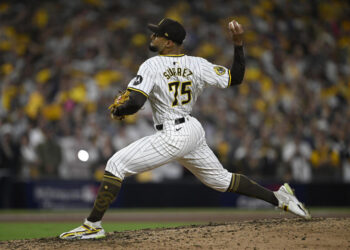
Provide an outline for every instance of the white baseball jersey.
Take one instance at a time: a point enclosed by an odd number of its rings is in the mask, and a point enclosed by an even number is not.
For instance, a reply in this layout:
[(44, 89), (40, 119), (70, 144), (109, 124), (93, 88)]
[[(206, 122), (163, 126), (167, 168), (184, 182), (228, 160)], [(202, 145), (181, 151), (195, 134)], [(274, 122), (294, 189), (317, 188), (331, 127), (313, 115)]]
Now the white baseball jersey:
[(198, 97), (206, 86), (216, 86), (220, 88), (225, 88), (229, 86), (231, 79), (229, 70), (224, 67), (213, 64), (202, 58), (184, 55), (178, 55), (176, 56), (156, 56), (149, 59), (143, 63), (140, 67), (136, 77), (129, 83), (128, 88), (142, 93), (149, 99), (153, 112), (153, 117), (155, 124), (162, 124), (164, 121), (171, 120), (189, 115)]
[[(122, 180), (127, 176), (150, 170), (175, 160), (179, 162), (190, 171), (205, 184), (219, 191), (225, 192), (230, 185), (232, 176), (221, 164), (206, 142), (204, 130), (199, 121), (190, 115), (192, 108), (198, 97), (205, 87), (214, 86), (221, 88), (227, 88), (231, 82), (230, 72), (227, 68), (213, 64), (202, 58), (183, 55), (171, 55), (169, 56), (156, 56), (145, 61), (140, 67), (136, 77), (128, 84), (128, 89), (140, 92), (148, 98), (152, 108), (155, 125), (163, 125), (162, 129), (151, 135), (138, 140), (114, 154), (107, 163), (106, 170), (110, 172)], [(185, 122), (175, 125), (175, 119), (184, 118)]]

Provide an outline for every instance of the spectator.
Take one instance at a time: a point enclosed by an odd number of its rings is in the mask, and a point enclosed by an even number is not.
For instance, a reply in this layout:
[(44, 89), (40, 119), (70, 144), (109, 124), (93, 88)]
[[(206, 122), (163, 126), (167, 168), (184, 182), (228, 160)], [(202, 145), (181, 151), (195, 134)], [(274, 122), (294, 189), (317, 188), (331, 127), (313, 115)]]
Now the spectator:
[(38, 169), (40, 177), (47, 178), (57, 178), (59, 169), (58, 169), (62, 159), (62, 151), (60, 146), (57, 142), (57, 140), (52, 127), (44, 127), (44, 133), (45, 137), (44, 141), (37, 146), (36, 151), (38, 158)]
[(301, 139), (301, 136), (296, 135), (292, 142), (286, 143), (283, 149), (283, 160), (285, 163), (290, 165), (292, 177), (294, 181), (303, 183), (307, 183), (311, 182), (312, 178), (312, 174), (311, 167), (309, 160), (311, 156), (311, 148), (309, 144)]
[(12, 202), (14, 191), (14, 185), (15, 179), (18, 175), (20, 167), (20, 156), (19, 147), (14, 140), (12, 136), (12, 127), (8, 124), (3, 124), (1, 128), (0, 135), (1, 135), (0, 140), (0, 201), (0, 208), (8, 208), (12, 207)]
[(30, 142), (28, 134), (23, 134), (20, 141), (21, 163), (22, 161), (21, 172), (21, 177), (25, 179), (34, 179), (39, 177), (39, 171), (37, 167), (38, 160), (38, 156), (34, 146)]
[[(330, 172), (334, 182), (345, 178), (348, 160), (342, 153), (350, 148), (350, 113), (348, 109), (350, 97), (350, 72), (349, 61), (350, 55), (349, 23), (350, 4), (346, 1), (331, 1), (321, 0), (316, 2), (294, 1), (255, 1), (253, 5), (249, 2), (220, 0), (214, 6), (207, 1), (181, 1), (169, 6), (167, 2), (155, 1), (75, 1), (59, 0), (42, 2), (28, 1), (8, 1), (0, 4), (0, 92), (1, 96), (0, 117), (5, 117), (14, 130), (12, 140), (17, 141), (27, 130), (31, 146), (43, 143), (42, 124), (57, 123), (52, 131), (58, 138), (63, 154), (59, 172), (62, 178), (71, 178), (70, 171), (86, 170), (86, 178), (92, 178), (91, 161), (85, 169), (69, 149), (79, 144), (80, 137), (74, 132), (91, 130), (89, 121), (92, 117), (96, 124), (92, 130), (105, 132), (111, 139), (114, 150), (146, 134), (153, 128), (147, 108), (127, 124), (110, 122), (106, 109), (116, 93), (125, 87), (137, 71), (137, 66), (148, 57), (145, 23), (154, 21), (155, 16), (167, 16), (183, 22), (188, 32), (184, 45), (188, 54), (204, 56), (218, 64), (229, 65), (232, 55), (223, 53), (230, 44), (218, 34), (217, 25), (227, 23), (224, 18), (233, 16), (247, 28), (245, 40), (247, 63), (245, 78), (246, 83), (235, 89), (216, 93), (204, 92), (192, 115), (199, 117), (203, 122), (209, 144), (225, 162), (226, 167), (262, 178), (289, 178), (305, 182), (317, 179), (328, 179)], [(303, 145), (299, 154), (293, 138), (297, 135), (313, 149), (309, 158), (304, 155)], [(103, 151), (103, 143), (86, 142), (99, 151)], [(222, 127), (233, 128), (232, 133), (222, 134)], [(292, 156), (283, 159), (284, 150)], [(298, 175), (298, 169), (303, 169), (306, 174)], [(311, 176), (309, 174), (307, 165), (312, 167)]]

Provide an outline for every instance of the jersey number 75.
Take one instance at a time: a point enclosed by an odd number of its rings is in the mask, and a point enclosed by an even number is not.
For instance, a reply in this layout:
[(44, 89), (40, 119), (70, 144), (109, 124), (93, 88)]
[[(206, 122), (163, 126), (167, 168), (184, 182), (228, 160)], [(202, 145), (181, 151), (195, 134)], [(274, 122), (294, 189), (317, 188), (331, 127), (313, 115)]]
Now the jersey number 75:
[(183, 105), (189, 103), (192, 99), (192, 92), (190, 88), (189, 87), (191, 86), (192, 82), (190, 81), (183, 82), (175, 81), (176, 82), (172, 82), (168, 83), (169, 89), (170, 92), (174, 92), (174, 99), (172, 103), (172, 105), (173, 107), (179, 105), (178, 95), (179, 93), (179, 88), (180, 90), (180, 95), (186, 95), (187, 98), (186, 99), (181, 101), (181, 105)]

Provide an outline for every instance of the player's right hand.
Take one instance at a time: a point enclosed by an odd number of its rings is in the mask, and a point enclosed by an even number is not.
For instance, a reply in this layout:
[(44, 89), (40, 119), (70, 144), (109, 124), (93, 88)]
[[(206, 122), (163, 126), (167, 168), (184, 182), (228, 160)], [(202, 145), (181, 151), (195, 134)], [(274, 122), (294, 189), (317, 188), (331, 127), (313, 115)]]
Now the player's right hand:
[(236, 21), (235, 20), (231, 20), (233, 21), (229, 22), (228, 27), (231, 33), (233, 42), (234, 42), (234, 45), (238, 45), (239, 46), (243, 45), (243, 35), (244, 31), (243, 26)]

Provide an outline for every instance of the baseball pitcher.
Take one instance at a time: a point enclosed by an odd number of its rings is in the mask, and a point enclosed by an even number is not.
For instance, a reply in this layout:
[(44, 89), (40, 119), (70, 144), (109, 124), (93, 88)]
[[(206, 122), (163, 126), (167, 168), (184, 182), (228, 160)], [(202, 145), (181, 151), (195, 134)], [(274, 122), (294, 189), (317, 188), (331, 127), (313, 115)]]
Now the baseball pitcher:
[(140, 139), (117, 152), (109, 159), (106, 166), (105, 173), (92, 210), (82, 226), (60, 235), (60, 239), (88, 239), (105, 237), (105, 232), (101, 225), (101, 221), (105, 212), (117, 196), (123, 181), (126, 177), (156, 168), (171, 161), (178, 161), (206, 185), (221, 192), (232, 192), (264, 200), (284, 210), (289, 211), (305, 219), (311, 219), (310, 214), (303, 205), (299, 202), (288, 184), (282, 185), (278, 191), (273, 192), (261, 186), (243, 175), (228, 172), (219, 161), (206, 142), (205, 133), (201, 124), (195, 117), (191, 116), (191, 111), (198, 97), (206, 87), (228, 88), (241, 84), (244, 75), (245, 65), (243, 46), (243, 27), (237, 22), (233, 20), (228, 25), (234, 47), (233, 65), (229, 68), (214, 64), (202, 58), (185, 55), (182, 51), (182, 44), (186, 34), (184, 27), (177, 21), (165, 18), (157, 24), (149, 24), (148, 27), (152, 32), (149, 49), (159, 54), (147, 60), (140, 66), (136, 76), (130, 82), (127, 89), (118, 96), (110, 107), (111, 117), (119, 120), (138, 111), (148, 99), (152, 107), (155, 133)]

